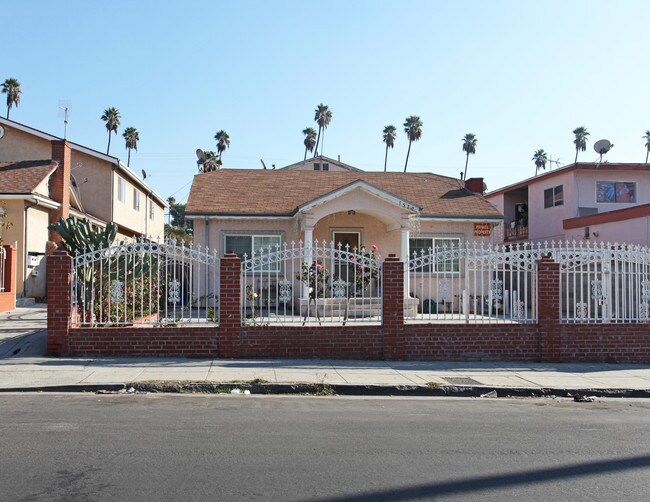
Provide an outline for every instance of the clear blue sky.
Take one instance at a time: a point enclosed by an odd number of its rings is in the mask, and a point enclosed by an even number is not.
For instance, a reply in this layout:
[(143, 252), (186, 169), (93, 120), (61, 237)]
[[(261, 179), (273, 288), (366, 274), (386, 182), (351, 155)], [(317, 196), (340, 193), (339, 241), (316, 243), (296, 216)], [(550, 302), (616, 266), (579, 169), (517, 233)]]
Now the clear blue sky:
[(214, 133), (222, 128), (230, 134), (231, 146), (223, 155), (225, 167), (261, 169), (260, 157), (268, 164), (286, 165), (303, 159), (302, 129), (313, 125), (314, 108), (323, 101), (334, 113), (325, 137), (324, 154), (369, 171), (383, 169), (382, 127), (393, 123), (400, 131), (394, 150), (389, 152), (389, 169), (402, 171), (408, 143), (401, 127), (407, 115), (419, 115), (423, 122), (422, 140), (412, 146), (409, 171), (428, 171), (456, 177), (465, 165), (460, 139), (470, 131), (478, 136), (477, 154), (470, 158), (468, 176), (484, 176), (490, 190), (535, 174), (531, 156), (540, 147), (566, 164), (574, 161), (573, 128), (584, 125), (591, 133), (588, 149), (579, 160), (596, 160), (593, 142), (606, 137), (616, 145), (607, 157), (610, 161), (633, 162), (645, 160), (643, 133), (650, 128), (648, 60), (650, 7), (649, 1), (350, 1), (110, 1), (0, 1), (4, 47), (0, 61), (0, 79), (18, 77), (23, 91), (20, 105), (10, 113), (12, 119), (60, 136), (64, 128), (57, 109), (61, 99), (72, 101), (68, 139), (105, 152), (108, 135), (99, 117), (107, 106), (118, 107), (123, 123), (110, 151), (126, 160), (122, 130), (131, 125), (140, 131), (139, 151), (132, 156), (131, 167), (138, 172), (143, 168), (152, 176), (148, 181), (163, 196), (185, 201), (196, 168), (195, 148), (215, 149)]

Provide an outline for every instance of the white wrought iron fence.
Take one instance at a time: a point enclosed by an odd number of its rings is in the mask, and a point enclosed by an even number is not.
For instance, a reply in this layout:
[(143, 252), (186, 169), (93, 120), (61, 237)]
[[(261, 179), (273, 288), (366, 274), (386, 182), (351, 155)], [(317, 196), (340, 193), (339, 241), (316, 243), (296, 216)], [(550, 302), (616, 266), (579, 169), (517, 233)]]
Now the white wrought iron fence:
[(534, 323), (538, 317), (538, 303), (536, 291), (537, 261), (549, 250), (542, 245), (522, 244), (511, 246), (494, 246), (483, 244), (468, 243), (458, 246), (443, 246), (415, 252), (405, 266), (409, 277), (409, 297), (405, 299), (405, 318), (409, 321), (460, 321), (478, 323), (497, 323), (501, 322)]
[(557, 248), (554, 253), (555, 260), (560, 263), (561, 277), (561, 322), (591, 323), (602, 322), (622, 323), (650, 322), (650, 249), (636, 245), (582, 242), (578, 244), (574, 242)]
[(360, 322), (380, 323), (382, 307), (381, 291), (382, 277), (377, 247), (356, 249), (339, 244), (316, 241), (311, 245), (301, 242), (273, 246), (255, 251), (250, 257), (245, 255), (242, 262), (242, 320), (243, 324), (292, 323), (311, 324)]
[(5, 288), (4, 286), (5, 282), (6, 255), (6, 251), (4, 247), (0, 246), (0, 292), (4, 292)]
[(178, 244), (173, 239), (165, 242), (141, 241), (116, 245), (101, 249), (94, 249), (73, 259), (72, 290), (72, 323), (79, 325), (93, 326), (122, 325), (175, 325), (191, 323), (217, 323), (219, 314), (219, 259), (216, 252), (198, 246)]

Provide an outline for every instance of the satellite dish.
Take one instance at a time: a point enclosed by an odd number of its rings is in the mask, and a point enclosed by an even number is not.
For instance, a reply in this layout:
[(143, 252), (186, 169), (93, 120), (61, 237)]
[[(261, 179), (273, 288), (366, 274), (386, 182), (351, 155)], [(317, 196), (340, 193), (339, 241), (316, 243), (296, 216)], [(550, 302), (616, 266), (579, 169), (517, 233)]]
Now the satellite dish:
[(597, 141), (594, 145), (594, 150), (601, 155), (605, 154), (611, 149), (613, 145), (608, 140), (604, 139)]
[(594, 149), (600, 156), (599, 162), (602, 162), (602, 159), (603, 155), (607, 153), (613, 146), (607, 139), (603, 139), (598, 141), (594, 144)]
[(205, 159), (205, 154), (203, 150), (199, 149), (197, 149), (196, 152), (197, 157), (200, 161), (204, 161)]
[(143, 180), (147, 178), (147, 174), (145, 170), (143, 168), (142, 171), (141, 170), (142, 174)]

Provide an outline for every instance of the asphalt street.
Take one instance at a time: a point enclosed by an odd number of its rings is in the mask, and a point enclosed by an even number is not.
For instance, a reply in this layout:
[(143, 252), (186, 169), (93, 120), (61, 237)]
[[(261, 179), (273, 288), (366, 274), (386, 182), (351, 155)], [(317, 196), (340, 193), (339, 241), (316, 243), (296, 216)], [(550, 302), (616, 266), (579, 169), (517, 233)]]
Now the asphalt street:
[(83, 500), (315, 500), (319, 501), (422, 500), (566, 500), (579, 501), (646, 500), (650, 487), (650, 401), (615, 399), (580, 404), (563, 399), (376, 398), (182, 395), (8, 394), (0, 397), (0, 501)]

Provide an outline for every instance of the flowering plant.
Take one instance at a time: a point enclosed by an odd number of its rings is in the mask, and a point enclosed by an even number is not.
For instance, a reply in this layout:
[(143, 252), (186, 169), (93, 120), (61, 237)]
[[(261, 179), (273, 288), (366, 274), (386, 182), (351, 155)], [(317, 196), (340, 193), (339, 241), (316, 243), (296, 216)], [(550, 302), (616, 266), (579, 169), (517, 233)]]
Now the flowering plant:
[[(368, 252), (362, 247), (360, 253), (364, 258), (356, 260), (356, 266), (357, 268), (355, 276), (356, 288), (357, 292), (361, 292), (367, 289), (371, 295), (372, 294), (374, 285), (374, 292), (377, 293), (379, 285), (378, 282), (379, 272), (376, 264), (377, 254), (379, 249), (377, 245), (373, 244)], [(351, 259), (350, 261), (355, 261)]]
[(296, 279), (307, 284), (310, 290), (310, 296), (317, 296), (318, 293), (323, 293), (330, 279), (330, 272), (325, 268), (320, 260), (314, 260), (312, 264), (310, 265), (303, 263), (300, 271), (295, 274)]

